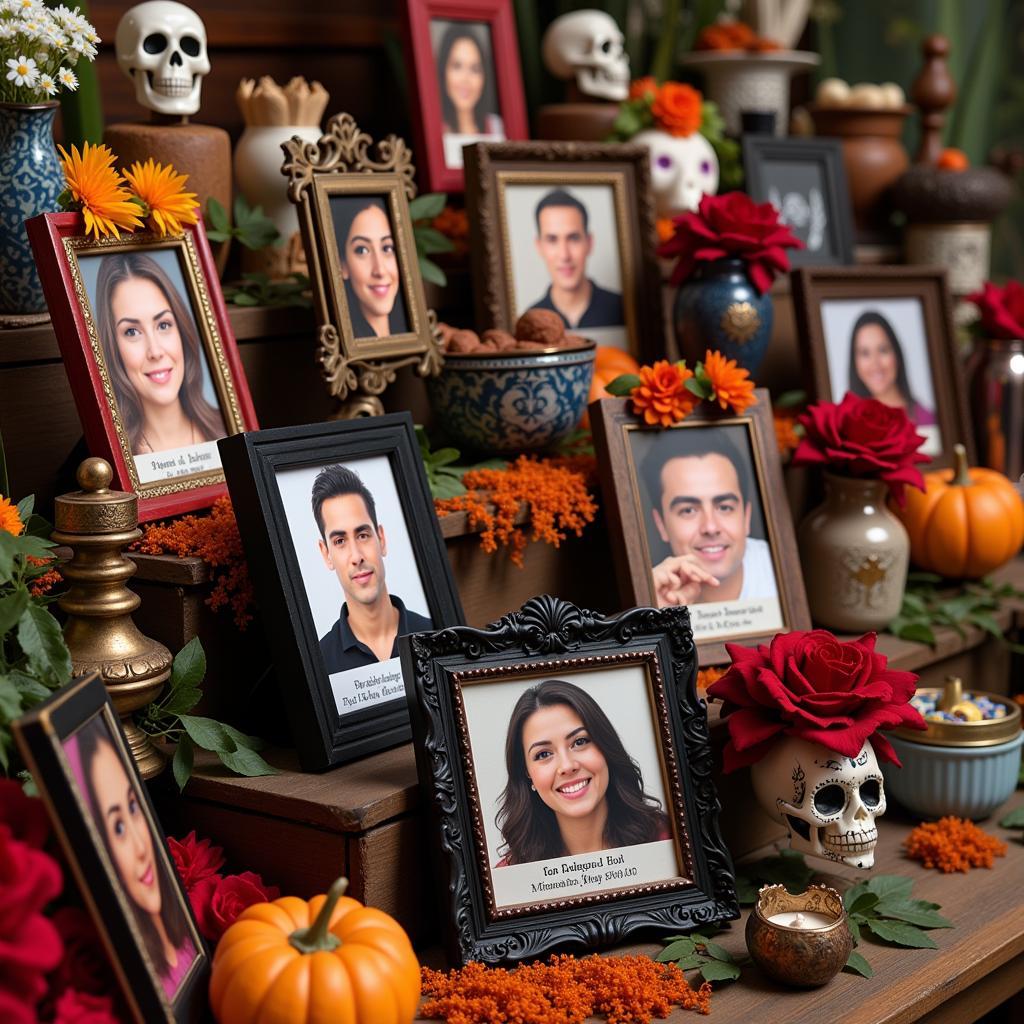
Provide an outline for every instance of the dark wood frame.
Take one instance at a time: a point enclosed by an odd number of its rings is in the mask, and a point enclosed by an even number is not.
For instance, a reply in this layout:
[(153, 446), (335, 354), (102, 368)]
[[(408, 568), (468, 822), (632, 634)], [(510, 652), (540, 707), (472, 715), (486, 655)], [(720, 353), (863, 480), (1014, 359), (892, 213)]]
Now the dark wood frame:
[(805, 249), (793, 249), (788, 252), (790, 267), (840, 265), (851, 265), (854, 261), (854, 237), (850, 197), (839, 139), (826, 138), (778, 138), (773, 136), (745, 134), (742, 138), (742, 154), (747, 191), (756, 202), (768, 202), (768, 187), (765, 178), (765, 164), (774, 161), (805, 162), (819, 166), (828, 212), (828, 229), (831, 234), (836, 259), (820, 259)]
[[(632, 411), (629, 399), (606, 398), (590, 404), (590, 412), (620, 596), (624, 606), (656, 604), (651, 574), (652, 559), (648, 547), (645, 518), (636, 486), (637, 479), (627, 431), (657, 432), (663, 428), (646, 426)], [(784, 630), (811, 629), (811, 623), (790, 510), (783, 480), (767, 389), (756, 389), (757, 403), (740, 416), (703, 402), (681, 423), (669, 429), (694, 429), (735, 424), (747, 426), (768, 540), (772, 552)], [(702, 667), (730, 661), (724, 643), (739, 642), (751, 645), (769, 641), (775, 633), (731, 636), (696, 642)]]
[(78, 257), (125, 251), (178, 249), (185, 257), (182, 273), (188, 293), (186, 297), (196, 321), (227, 429), (232, 434), (259, 427), (220, 286), (219, 278), (202, 222), (186, 227), (181, 235), (163, 237), (140, 231), (117, 238), (92, 239), (86, 236), (80, 213), (42, 214), (25, 222), (71, 389), (90, 454), (104, 457), (113, 467), (113, 486), (138, 493), (140, 522), (208, 507), (226, 492), (223, 470), (213, 470), (183, 479), (140, 484), (103, 358), (92, 309), (78, 266)]
[(376, 456), (388, 457), (432, 619), (439, 629), (465, 621), (433, 504), (409, 412), (377, 417), (260, 431), (226, 439), (220, 449), (248, 563), (302, 767), (308, 771), (322, 770), (409, 741), (409, 714), (401, 697), (374, 708), (338, 715), (319, 646), (276, 479), (277, 471)]
[(464, 170), (448, 167), (445, 162), (441, 128), (442, 122), (436, 65), (430, 34), (430, 22), (435, 19), (485, 22), (489, 26), (499, 109), (508, 141), (528, 138), (528, 123), (512, 0), (405, 0), (405, 22), (419, 105), (418, 116), (413, 117), (418, 151), (426, 155), (426, 167), (421, 167), (422, 179), (429, 191), (460, 192), (464, 190)]
[[(90, 912), (128, 1006), (137, 1021), (193, 1022), (200, 1020), (206, 1011), (210, 956), (196, 926), (189, 900), (178, 876), (146, 787), (139, 775), (107, 690), (99, 674), (94, 672), (74, 680), (12, 724), (16, 740), (49, 811), (50, 817), (81, 895)], [(70, 769), (62, 744), (97, 715), (104, 717), (118, 754), (134, 784), (134, 789), (153, 836), (156, 855), (161, 858), (186, 914), (197, 956), (172, 1003), (168, 1000), (155, 976), (119, 882)]]
[[(548, 951), (592, 948), (617, 942), (644, 930), (656, 934), (739, 916), (731, 859), (718, 828), (719, 802), (714, 784), (706, 713), (695, 692), (696, 658), (687, 609), (635, 609), (610, 619), (549, 596), (535, 598), (484, 630), (459, 626), (442, 632), (413, 634), (400, 640), (404, 676), (411, 710), (420, 783), (437, 825), (440, 890), (444, 894), (448, 952), (452, 961), (495, 963), (531, 959)], [(572, 676), (588, 670), (645, 665), (667, 783), (666, 794), (679, 859), (690, 877), (550, 901), (545, 905), (496, 909), (486, 862), (486, 842), (461, 691), (464, 682), (478, 684), (543, 673)]]
[(622, 194), (616, 204), (618, 228), (629, 227), (630, 238), (619, 237), (625, 315), (631, 353), (645, 363), (664, 357), (667, 342), (658, 264), (655, 251), (655, 211), (650, 185), (649, 154), (647, 147), (630, 145), (570, 142), (529, 142), (521, 143), (478, 143), (465, 148), (466, 197), (474, 256), (472, 265), (477, 327), (513, 330), (516, 317), (512, 306), (509, 243), (503, 212), (504, 181), (514, 176), (514, 184), (541, 184), (562, 185), (611, 184), (621, 178)]
[(805, 385), (812, 400), (838, 402), (843, 397), (832, 392), (821, 312), (822, 302), (834, 299), (880, 299), (915, 298), (921, 301), (936, 406), (935, 410), (943, 445), (942, 451), (932, 457), (932, 469), (954, 465), (953, 445), (959, 440), (966, 446), (970, 460), (974, 460), (974, 441), (965, 393), (962, 365), (957, 355), (950, 293), (945, 269), (940, 267), (908, 266), (872, 266), (844, 268), (802, 268), (791, 273), (793, 300), (798, 329)]

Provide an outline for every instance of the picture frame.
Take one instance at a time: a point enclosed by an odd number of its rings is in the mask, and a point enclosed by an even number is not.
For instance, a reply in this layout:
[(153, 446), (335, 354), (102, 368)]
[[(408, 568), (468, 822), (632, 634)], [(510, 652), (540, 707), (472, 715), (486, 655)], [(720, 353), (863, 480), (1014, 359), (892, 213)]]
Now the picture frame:
[(342, 403), (338, 418), (383, 414), (380, 396), (400, 368), (412, 365), (422, 377), (438, 373), (443, 359), (438, 338), (436, 314), (427, 309), (408, 203), (416, 194), (411, 151), (401, 139), (391, 134), (376, 145), (348, 113), (332, 116), (320, 141), (310, 145), (297, 136), (283, 144), (289, 198), (296, 206), (311, 284), (319, 344), (318, 357), (329, 392)]
[[(766, 643), (779, 631), (812, 628), (766, 389), (755, 389), (756, 403), (740, 415), (703, 403), (673, 428), (648, 427), (632, 412), (628, 399), (606, 398), (590, 404), (590, 412), (619, 590), (623, 606), (656, 605), (666, 599), (688, 604), (701, 667), (729, 662), (725, 642)], [(722, 592), (738, 590), (726, 598), (715, 597), (718, 588), (693, 582), (685, 589), (679, 558), (688, 558), (717, 579)], [(655, 585), (655, 572), (662, 570), (665, 589)]]
[[(138, 494), (140, 522), (208, 507), (227, 491), (215, 439), (258, 428), (257, 419), (203, 224), (187, 225), (181, 234), (163, 236), (141, 231), (119, 237), (88, 238), (80, 214), (62, 213), (34, 216), (26, 224), (52, 322), (89, 451), (112, 464), (114, 486)], [(163, 429), (170, 388), (182, 415), (178, 428)]]
[(833, 138), (780, 138), (770, 135), (744, 134), (741, 140), (743, 164), (748, 194), (758, 203), (771, 202), (780, 213), (780, 219), (805, 244), (805, 248), (789, 250), (788, 256), (791, 267), (849, 265), (854, 264), (854, 236), (851, 204), (840, 140)]
[[(402, 638), (402, 664), (413, 720), (419, 778), (439, 839), (436, 846), (448, 955), (452, 963), (529, 961), (554, 949), (594, 949), (646, 932), (657, 933), (738, 917), (732, 862), (718, 830), (719, 803), (712, 777), (707, 718), (695, 692), (696, 657), (686, 609), (634, 609), (608, 619), (551, 596), (537, 597), (483, 630), (460, 627)], [(597, 822), (598, 842), (569, 854), (569, 827), (579, 840)], [(551, 790), (561, 772), (575, 791), (561, 798)]]
[[(49, 812), (51, 822), (116, 976), (129, 1011), (140, 1024), (161, 1021), (181, 1023), (203, 1020), (211, 962), (152, 805), (99, 672), (92, 672), (75, 679), (11, 724), (15, 738)], [(153, 860), (145, 875), (124, 878), (126, 855), (129, 870), (136, 865), (136, 852), (126, 853), (113, 826), (122, 828), (134, 851), (148, 847)], [(167, 942), (162, 941), (153, 918), (159, 918)]]
[[(869, 397), (881, 394), (882, 384), (894, 391), (925, 440), (920, 450), (931, 457), (933, 469), (954, 465), (954, 443), (964, 443), (970, 459), (974, 459), (974, 440), (967, 406), (962, 369), (957, 354), (950, 295), (945, 268), (918, 266), (860, 266), (845, 268), (801, 268), (791, 273), (793, 297), (806, 388), (812, 400), (839, 402), (848, 389)], [(881, 385), (854, 381), (858, 335), (865, 359), (883, 358), (883, 364), (875, 368), (866, 362), (864, 374), (885, 374)]]
[[(667, 338), (655, 245), (655, 211), (650, 185), (649, 153), (645, 146), (572, 142), (477, 143), (465, 148), (466, 198), (473, 250), (479, 257), (472, 262), (477, 327), (512, 331), (521, 313), (537, 307), (559, 310), (552, 293), (557, 284), (550, 268), (557, 259), (557, 240), (549, 249), (541, 239), (573, 238), (586, 240), (568, 263), (570, 280), (561, 280), (561, 270), (554, 271), (566, 293), (590, 285), (589, 305), (574, 324), (562, 314), (569, 332), (626, 349), (643, 363), (664, 357)], [(541, 217), (549, 218), (548, 203), (560, 220), (541, 232)]]
[[(397, 656), (368, 647), (365, 637), (383, 618), (374, 619), (370, 613), (394, 615), (395, 636), (405, 630), (449, 627), (465, 621), (408, 412), (377, 417), (258, 431), (225, 440), (222, 455), (245, 553), (279, 679), (302, 769), (315, 772), (409, 741), (410, 725)], [(339, 466), (356, 474), (355, 483), (343, 472), (329, 475), (320, 471)], [(348, 563), (349, 553), (361, 553), (358, 561)]]
[[(429, 192), (459, 193), (465, 190), (461, 143), (489, 138), (493, 141), (527, 139), (529, 130), (512, 0), (405, 0), (405, 25), (420, 114), (414, 118), (417, 152), (426, 155), (420, 166), (421, 179)], [(450, 98), (446, 103), (438, 61), (444, 53), (451, 53), (459, 39), (466, 38), (475, 44), (483, 70), (479, 100), (471, 113), (479, 132), (468, 134), (445, 131), (450, 118), (459, 116)], [(465, 87), (476, 87), (475, 79)]]

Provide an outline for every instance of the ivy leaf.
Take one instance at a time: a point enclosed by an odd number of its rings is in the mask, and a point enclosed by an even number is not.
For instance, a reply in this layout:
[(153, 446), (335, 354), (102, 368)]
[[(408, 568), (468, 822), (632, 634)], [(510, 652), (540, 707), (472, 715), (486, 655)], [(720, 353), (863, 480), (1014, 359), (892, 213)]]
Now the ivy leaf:
[(850, 953), (844, 968), (859, 974), (866, 978), (873, 978), (874, 972), (870, 965), (862, 955), (854, 951)]
[(269, 764), (254, 750), (245, 747), (241, 747), (234, 751), (220, 750), (216, 751), (218, 757), (224, 765), (237, 774), (248, 777), (254, 777), (278, 774), (278, 770)]
[(447, 201), (446, 193), (429, 193), (418, 196), (409, 202), (409, 208), (410, 216), (413, 221), (432, 220), (442, 213)]
[(64, 641), (58, 621), (44, 608), (30, 602), (18, 623), (17, 630), (18, 641), (27, 658), (30, 672), (51, 688), (59, 687), (70, 679), (72, 670), (70, 653)]
[(1012, 829), (1019, 828), (1024, 828), (1024, 807), (1018, 807), (1000, 820), (999, 824), (1004, 828)]
[(613, 396), (624, 397), (628, 396), (633, 389), (641, 385), (641, 378), (635, 374), (624, 374), (615, 378), (605, 386), (605, 391)]
[(929, 904), (924, 904), (924, 901), (891, 898), (880, 901), (875, 908), (875, 913), (880, 917), (906, 922), (922, 928), (953, 928), (952, 922), (936, 913)]
[(187, 735), (181, 737), (172, 760), (172, 773), (180, 792), (183, 791), (192, 773), (194, 760), (194, 747), (191, 739)]
[(718, 960), (708, 960), (701, 966), (700, 972), (705, 981), (711, 982), (718, 981), (733, 981), (739, 978), (741, 973), (740, 969), (735, 963), (725, 962)]
[(931, 937), (925, 932), (913, 925), (897, 921), (889, 921), (877, 919), (869, 919), (864, 922), (867, 928), (877, 937), (887, 942), (904, 947), (915, 948), (938, 949), (937, 945)]
[(171, 679), (171, 688), (191, 689), (199, 687), (205, 676), (207, 666), (205, 652), (197, 635), (177, 653), (173, 660)]
[(684, 956), (689, 956), (695, 952), (695, 944), (693, 940), (687, 937), (681, 937), (662, 950), (655, 959), (659, 962), (665, 962), (677, 960)]

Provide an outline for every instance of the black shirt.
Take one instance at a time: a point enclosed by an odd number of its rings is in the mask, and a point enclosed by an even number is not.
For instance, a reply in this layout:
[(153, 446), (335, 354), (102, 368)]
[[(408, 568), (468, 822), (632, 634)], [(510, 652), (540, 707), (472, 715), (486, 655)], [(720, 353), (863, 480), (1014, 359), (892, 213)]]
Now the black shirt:
[[(328, 675), (378, 663), (378, 659), (371, 649), (358, 640), (349, 626), (347, 602), (342, 605), (340, 616), (332, 628), (320, 641), (320, 647)], [(390, 657), (398, 657), (397, 638), (402, 635), (434, 629), (431, 619), (407, 609), (401, 599), (393, 595), (389, 595), (392, 605), (399, 611), (399, 621), (395, 640)]]
[(591, 327), (599, 327), (620, 326), (624, 324), (624, 317), (622, 299), (620, 294), (602, 288), (590, 281), (592, 292), (590, 303), (576, 324), (569, 323), (564, 315), (551, 301), (551, 288), (549, 287), (544, 297), (529, 308), (551, 310), (560, 314), (568, 329), (577, 329)]

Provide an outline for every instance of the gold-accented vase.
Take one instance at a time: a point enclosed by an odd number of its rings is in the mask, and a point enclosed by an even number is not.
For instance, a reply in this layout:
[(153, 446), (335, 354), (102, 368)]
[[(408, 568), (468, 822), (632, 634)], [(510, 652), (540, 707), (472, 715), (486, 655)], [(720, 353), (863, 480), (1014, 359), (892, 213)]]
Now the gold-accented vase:
[(899, 613), (905, 588), (910, 546), (907, 531), (886, 505), (887, 487), (882, 481), (850, 478), (825, 473), (825, 501), (804, 519), (798, 530), (798, 545), (811, 615), (817, 624), (841, 631), (855, 632), (883, 629)]

